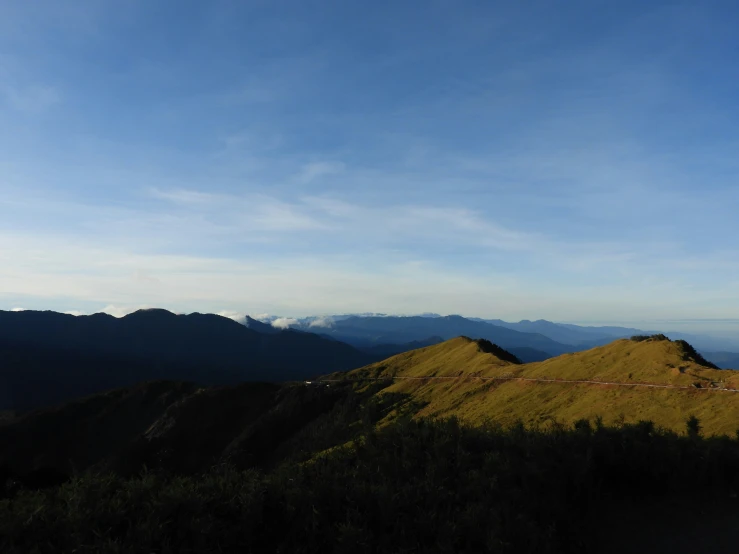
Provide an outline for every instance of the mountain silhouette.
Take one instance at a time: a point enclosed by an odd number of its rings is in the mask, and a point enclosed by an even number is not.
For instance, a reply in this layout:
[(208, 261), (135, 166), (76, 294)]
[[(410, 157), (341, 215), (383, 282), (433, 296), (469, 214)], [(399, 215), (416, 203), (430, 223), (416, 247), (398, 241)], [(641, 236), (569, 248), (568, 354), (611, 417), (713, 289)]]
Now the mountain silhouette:
[(267, 323), (254, 319), (247, 315), (244, 320), (244, 325), (248, 328), (255, 331), (266, 334), (275, 334), (280, 332), (280, 330)]
[(47, 405), (109, 388), (131, 385), (144, 380), (164, 379), (189, 380), (208, 385), (235, 383), (243, 381), (281, 381), (306, 378), (336, 370), (348, 370), (379, 359), (341, 342), (325, 339), (314, 334), (291, 330), (260, 332), (225, 317), (209, 314), (178, 315), (161, 309), (139, 310), (120, 319), (104, 314), (75, 316), (49, 311), (0, 312), (0, 354), (4, 360), (0, 370), (0, 409), (22, 410)]
[[(342, 423), (330, 414), (336, 403), (344, 399), (346, 408), (353, 406), (347, 387), (328, 387), (303, 384), (246, 383), (214, 387), (200, 387), (192, 383), (169, 381), (152, 381), (88, 396), (57, 406), (32, 411), (0, 425), (0, 479), (4, 471), (10, 476), (26, 478), (40, 472), (64, 477), (80, 473), (92, 468), (127, 475), (137, 474), (143, 469), (163, 468), (180, 473), (198, 473), (225, 459), (250, 467), (274, 464), (291, 451), (287, 444), (302, 428), (321, 417), (334, 425)], [(0, 500), (5, 482), (0, 482)]]

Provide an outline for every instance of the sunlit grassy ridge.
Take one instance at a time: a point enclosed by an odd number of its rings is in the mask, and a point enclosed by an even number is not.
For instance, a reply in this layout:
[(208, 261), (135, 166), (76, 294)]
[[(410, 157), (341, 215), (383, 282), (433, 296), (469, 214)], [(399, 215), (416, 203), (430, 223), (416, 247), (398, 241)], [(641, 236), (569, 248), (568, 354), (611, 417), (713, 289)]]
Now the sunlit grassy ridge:
[[(605, 422), (651, 420), (664, 427), (679, 430), (684, 428), (686, 418), (693, 414), (700, 419), (707, 433), (734, 433), (739, 427), (739, 393), (707, 391), (714, 384), (731, 389), (739, 389), (739, 372), (713, 369), (697, 360), (689, 347), (678, 341), (654, 339), (637, 341), (625, 339), (583, 352), (567, 354), (541, 362), (522, 364), (507, 362), (484, 350), (477, 341), (461, 337), (434, 346), (408, 352), (345, 374), (350, 378), (415, 377), (459, 377), (455, 379), (397, 380), (380, 394), (395, 392), (410, 394), (413, 401), (422, 405), (417, 416), (457, 416), (474, 423), (490, 419), (506, 424), (520, 420), (530, 424), (546, 423), (552, 420), (570, 423), (582, 418), (602, 417)], [(687, 386), (691, 390), (646, 388), (588, 384), (482, 380), (475, 377), (507, 376), (539, 379), (593, 380), (618, 383), (642, 383)]]
[(508, 371), (518, 364), (503, 360), (494, 354), (486, 352), (477, 341), (464, 337), (458, 337), (439, 344), (399, 354), (380, 362), (349, 372), (348, 375), (358, 378), (369, 377), (375, 378), (400, 376), (407, 377), (432, 377), (472, 375), (494, 376)]

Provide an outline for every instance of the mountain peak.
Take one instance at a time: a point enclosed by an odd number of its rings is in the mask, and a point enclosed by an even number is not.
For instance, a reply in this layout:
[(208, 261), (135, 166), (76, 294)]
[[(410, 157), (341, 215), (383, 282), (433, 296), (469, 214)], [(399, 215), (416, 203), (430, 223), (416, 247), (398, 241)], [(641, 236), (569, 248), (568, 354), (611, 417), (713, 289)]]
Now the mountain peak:
[(504, 368), (521, 363), (516, 357), (489, 341), (482, 339), (472, 339), (463, 335), (434, 345), (395, 355), (383, 361), (352, 371), (348, 375), (358, 377), (371, 376), (375, 378), (386, 376), (421, 377), (446, 377), (466, 375), (486, 375), (491, 373), (498, 373)]
[(262, 333), (271, 334), (279, 333), (281, 331), (270, 324), (257, 320), (247, 315), (244, 320), (244, 325), (248, 328), (254, 331)]
[(140, 309), (125, 316), (121, 319), (141, 318), (145, 317), (149, 318), (153, 318), (176, 317), (176, 314), (165, 309), (159, 308), (143, 308), (145, 309)]

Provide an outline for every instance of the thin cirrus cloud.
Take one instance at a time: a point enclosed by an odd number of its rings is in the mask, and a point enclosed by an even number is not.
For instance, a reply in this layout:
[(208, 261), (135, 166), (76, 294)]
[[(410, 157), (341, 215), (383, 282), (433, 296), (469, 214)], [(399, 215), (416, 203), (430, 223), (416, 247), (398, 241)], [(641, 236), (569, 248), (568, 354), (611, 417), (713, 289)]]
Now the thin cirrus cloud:
[(6, 84), (0, 86), (0, 95), (10, 107), (21, 112), (32, 113), (41, 113), (58, 104), (63, 100), (60, 92), (56, 87), (45, 85), (31, 85), (19, 87)]
[(535, 250), (537, 241), (542, 242), (542, 238), (529, 233), (511, 230), (489, 221), (477, 212), (464, 208), (415, 205), (375, 206), (360, 205), (329, 197), (304, 197), (289, 202), (262, 195), (241, 196), (184, 190), (165, 191), (155, 190), (150, 193), (155, 197), (169, 202), (192, 215), (222, 222), (241, 221), (240, 227), (265, 234), (287, 232), (339, 233), (340, 237), (349, 237), (366, 246), (390, 246), (401, 247), (409, 240), (439, 243), (452, 241), (459, 245), (481, 246), (504, 250)]
[(345, 168), (344, 164), (339, 162), (310, 162), (302, 167), (297, 176), (297, 182), (303, 184), (307, 184), (312, 182), (318, 178), (330, 175), (340, 174)]
[(223, 221), (241, 220), (243, 226), (267, 232), (296, 231), (326, 229), (325, 224), (307, 213), (294, 204), (261, 194), (244, 195), (240, 196), (184, 190), (163, 191), (155, 189), (150, 192), (153, 197), (167, 201), (192, 213), (213, 216)]
[[(201, 254), (176, 255), (147, 250), (145, 237), (152, 229), (146, 226), (130, 235), (130, 244), (139, 243), (138, 253), (110, 247), (114, 240), (102, 235), (97, 246), (89, 235), (72, 246), (64, 239), (14, 236), (2, 246), (5, 267), (15, 268), (2, 276), (2, 288), (25, 296), (47, 299), (59, 296), (79, 302), (98, 301), (121, 307), (117, 314), (160, 303), (185, 310), (190, 306), (219, 311), (235, 304), (260, 307), (275, 313), (313, 313), (346, 311), (349, 305), (362, 312), (365, 301), (376, 311), (393, 312), (393, 307), (404, 306), (408, 314), (424, 292), (441, 311), (458, 312), (464, 304), (473, 310), (472, 296), (495, 298), (499, 310), (504, 304), (498, 297), (502, 292), (512, 299), (528, 286), (538, 290), (516, 304), (520, 310), (546, 306), (549, 293), (574, 302), (578, 292), (571, 286), (583, 272), (612, 272), (650, 290), (658, 288), (663, 292), (644, 299), (648, 302), (682, 294), (679, 279), (670, 284), (657, 278), (648, 279), (643, 269), (636, 271), (645, 252), (619, 251), (624, 245), (582, 241), (576, 244), (501, 228), (470, 209), (419, 206), (369, 207), (334, 199), (316, 197), (288, 202), (262, 196), (248, 198), (183, 190), (156, 191), (155, 196), (166, 204), (160, 213), (148, 216), (166, 222), (170, 207), (178, 211), (180, 226), (170, 230), (169, 249), (180, 249), (196, 234), (203, 237)], [(548, 272), (548, 284), (506, 267), (485, 266), (483, 276), (449, 269), (433, 259), (444, 240), (457, 251), (468, 249), (474, 253), (473, 259), (502, 252), (504, 261), (514, 255), (537, 259)], [(252, 251), (243, 261), (231, 255), (213, 257), (212, 250), (224, 237), (234, 244), (242, 233), (277, 237), (268, 251)], [(282, 220), (287, 212), (298, 221), (316, 221), (308, 227), (315, 238), (306, 240), (307, 228), (271, 224), (249, 217), (248, 207), (262, 214), (271, 213), (263, 204), (279, 206)], [(136, 221), (135, 215), (122, 211), (105, 213), (105, 226), (118, 229), (111, 217), (123, 217), (125, 221)], [(323, 236), (327, 245), (299, 253), (290, 247), (295, 243), (320, 241)], [(597, 298), (601, 288), (581, 288), (578, 293)], [(626, 292), (627, 286), (615, 287), (615, 297)], [(706, 257), (691, 260), (693, 264), (710, 261)], [(364, 244), (362, 249), (348, 252), (355, 244)], [(278, 298), (282, 301), (264, 303), (264, 298)], [(244, 219), (242, 226), (232, 224), (238, 217)], [(330, 238), (345, 235), (347, 243)], [(411, 254), (420, 260), (409, 263)], [(615, 280), (604, 275), (603, 283)]]

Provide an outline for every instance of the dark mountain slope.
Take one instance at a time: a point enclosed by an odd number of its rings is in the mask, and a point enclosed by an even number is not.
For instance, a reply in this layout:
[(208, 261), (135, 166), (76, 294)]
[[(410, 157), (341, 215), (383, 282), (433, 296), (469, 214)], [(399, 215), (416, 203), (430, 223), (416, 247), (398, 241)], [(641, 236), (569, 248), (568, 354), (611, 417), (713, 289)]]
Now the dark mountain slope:
[(276, 334), (281, 331), (271, 325), (252, 318), (248, 314), (245, 318), (244, 323), (245, 326), (250, 329), (264, 334)]
[(88, 467), (125, 450), (130, 442), (145, 432), (173, 404), (194, 393), (198, 388), (195, 384), (162, 381), (144, 383), (79, 399), (63, 405), (36, 411), (18, 417), (12, 421), (0, 426), (0, 464), (7, 464), (17, 472), (23, 473), (40, 468), (54, 468), (68, 474), (74, 471), (82, 471)]
[[(373, 424), (384, 413), (379, 408), (363, 414), (360, 408), (361, 401), (370, 399), (381, 386), (369, 387), (357, 393), (351, 386), (337, 385), (329, 387), (324, 385), (248, 383), (232, 386), (201, 388), (189, 383), (160, 381), (147, 383), (94, 395), (59, 406), (35, 411), (0, 425), (0, 466), (13, 475), (23, 476), (40, 471), (65, 476), (91, 469), (112, 470), (125, 475), (135, 474), (146, 468), (193, 474), (225, 461), (244, 467), (269, 467), (288, 457), (302, 456), (301, 452), (336, 446), (356, 432), (355, 423), (363, 419)], [(390, 396), (377, 400), (377, 406), (395, 397)]]
[(233, 383), (244, 381), (281, 381), (306, 378), (318, 374), (358, 367), (379, 359), (361, 352), (346, 344), (308, 333), (288, 331), (263, 334), (225, 317), (209, 314), (176, 315), (164, 310), (142, 310), (119, 319), (105, 314), (74, 316), (52, 312), (0, 312), (0, 408), (21, 410), (73, 398), (114, 387), (126, 386), (144, 380), (161, 379), (190, 380), (209, 385)]
[[(0, 348), (0, 407), (21, 412), (38, 407), (49, 406), (109, 389), (131, 386), (143, 381), (171, 378), (176, 375), (179, 379), (190, 380), (203, 377), (202, 371), (193, 367), (129, 356), (60, 348), (48, 348), (32, 345), (11, 343), (1, 340)], [(209, 381), (237, 379), (234, 374), (230, 379), (225, 371), (207, 376)]]
[(382, 344), (364, 347), (359, 347), (359, 350), (371, 355), (383, 358), (389, 357), (401, 353), (429, 346), (443, 342), (441, 337), (435, 336), (437, 337), (430, 337), (426, 339), (399, 344)]

